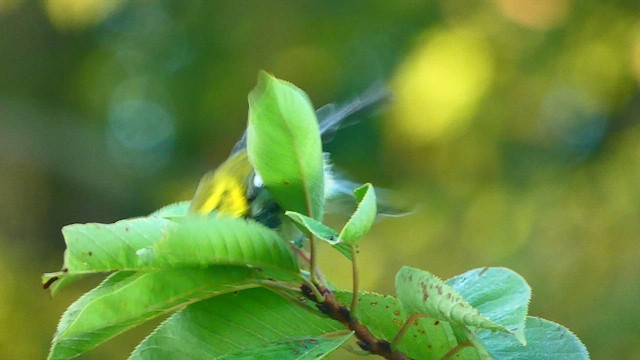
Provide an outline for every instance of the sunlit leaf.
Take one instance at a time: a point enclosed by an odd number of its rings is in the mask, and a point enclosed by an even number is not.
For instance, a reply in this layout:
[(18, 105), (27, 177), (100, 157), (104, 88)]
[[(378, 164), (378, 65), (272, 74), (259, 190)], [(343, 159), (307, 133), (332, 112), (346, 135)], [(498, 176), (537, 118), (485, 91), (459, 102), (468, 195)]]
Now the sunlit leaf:
[(345, 329), (336, 321), (318, 316), (291, 303), (276, 294), (264, 289), (254, 289), (228, 294), (193, 304), (168, 319), (139, 345), (131, 356), (131, 359), (218, 359), (226, 354), (241, 351), (248, 351), (278, 342), (299, 338), (310, 338)]
[(531, 289), (524, 279), (520, 275), (509, 269), (503, 268), (481, 268), (469, 271), (447, 280), (447, 284), (456, 289), (458, 293), (484, 316), (508, 329), (522, 344), (526, 344), (524, 329), (529, 301), (531, 296)]
[(63, 230), (67, 247), (65, 254), (65, 272), (58, 275), (129, 270), (158, 270), (197, 266), (206, 267), (213, 265), (250, 265), (258, 267), (263, 266), (297, 271), (297, 264), (294, 256), (286, 245), (275, 232), (257, 223), (238, 218), (220, 217), (200, 217), (186, 218), (179, 223), (156, 217), (147, 217), (120, 221), (113, 224), (79, 224), (67, 226)]
[(396, 290), (401, 303), (408, 313), (425, 314), (435, 319), (447, 321), (455, 325), (477, 327), (501, 331), (509, 331), (503, 326), (498, 324), (484, 316), (470, 304), (452, 287), (448, 285), (431, 273), (418, 269), (404, 266), (398, 273), (396, 277)]
[(298, 272), (297, 259), (288, 246), (273, 230), (267, 228), (256, 222), (239, 218), (219, 217), (187, 218), (177, 227), (170, 230), (167, 237), (155, 243), (150, 249), (150, 253), (139, 252), (140, 257), (148, 259), (148, 265), (159, 268), (168, 268), (197, 266), (206, 267), (212, 265), (247, 265), (287, 270), (293, 272)]
[(249, 121), (247, 131), (247, 148), (250, 161), (257, 171), (270, 193), (285, 210), (290, 210), (305, 214), (318, 220), (323, 217), (324, 199), (323, 156), (319, 128), (312, 104), (304, 92), (290, 83), (277, 79), (269, 74), (261, 72), (255, 89), (249, 95)]
[(150, 216), (123, 220), (110, 224), (89, 223), (85, 224), (74, 224), (63, 227), (62, 231), (67, 247), (64, 254), (64, 262), (62, 271), (44, 274), (42, 280), (43, 284), (52, 285), (50, 288), (53, 294), (57, 293), (60, 289), (82, 278), (87, 274), (123, 270), (141, 270), (146, 268), (137, 251), (149, 247), (159, 240), (165, 237), (169, 230), (178, 226), (177, 223), (158, 217)]
[(255, 285), (258, 274), (257, 270), (244, 267), (216, 267), (207, 269), (184, 269), (149, 272), (118, 272), (113, 274), (97, 287), (81, 297), (69, 307), (60, 320), (51, 348), (49, 359), (67, 359), (92, 349), (116, 335), (153, 318), (176, 310), (186, 304)]
[(355, 243), (366, 234), (374, 223), (377, 211), (375, 191), (371, 184), (366, 184), (354, 190), (354, 194), (358, 202), (357, 208), (340, 233), (340, 238), (345, 242), (351, 244)]

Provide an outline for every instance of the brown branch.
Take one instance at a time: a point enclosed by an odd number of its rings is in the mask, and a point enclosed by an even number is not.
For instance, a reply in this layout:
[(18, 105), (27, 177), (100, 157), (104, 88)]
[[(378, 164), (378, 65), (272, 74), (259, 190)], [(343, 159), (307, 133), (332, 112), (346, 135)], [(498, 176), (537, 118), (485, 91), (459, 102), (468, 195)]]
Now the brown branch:
[[(315, 304), (321, 312), (333, 319), (340, 322), (348, 329), (352, 331), (358, 340), (357, 343), (361, 349), (370, 353), (378, 355), (389, 360), (409, 360), (409, 357), (397, 351), (393, 350), (390, 343), (386, 340), (377, 338), (369, 331), (367, 327), (359, 322), (356, 318), (351, 316), (351, 312), (347, 307), (340, 305), (335, 296), (331, 291), (324, 287), (318, 287), (325, 300), (321, 303)], [(308, 286), (303, 284), (301, 288), (303, 292), (310, 300), (314, 301), (315, 297), (312, 291)]]

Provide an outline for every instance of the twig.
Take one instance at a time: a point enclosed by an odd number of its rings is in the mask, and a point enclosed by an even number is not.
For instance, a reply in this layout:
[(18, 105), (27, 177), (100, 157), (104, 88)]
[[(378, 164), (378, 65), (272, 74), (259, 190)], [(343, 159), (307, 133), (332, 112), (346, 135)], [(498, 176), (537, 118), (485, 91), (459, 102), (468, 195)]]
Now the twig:
[(318, 277), (316, 272), (318, 267), (317, 264), (317, 254), (316, 247), (315, 238), (313, 234), (310, 234), (309, 238), (310, 252), (310, 270), (311, 282), (314, 284), (320, 284)]
[[(324, 302), (317, 302), (316, 305), (321, 312), (333, 319), (341, 323), (348, 329), (352, 331), (358, 340), (357, 343), (361, 349), (370, 353), (381, 356), (389, 360), (410, 360), (407, 356), (400, 352), (393, 350), (390, 343), (386, 340), (377, 338), (369, 331), (367, 327), (359, 322), (356, 318), (351, 315), (351, 311), (347, 308), (339, 304), (334, 294), (324, 286), (318, 289), (324, 298)], [(308, 285), (304, 284), (301, 287), (303, 292), (310, 300), (314, 301), (315, 295)]]
[(324, 296), (319, 289), (318, 286), (304, 276), (300, 275), (299, 278), (305, 283), (301, 287), (302, 292), (308, 298), (312, 300), (317, 303), (321, 303), (325, 301)]
[(352, 293), (352, 300), (350, 310), (351, 316), (356, 319), (356, 310), (358, 299), (359, 284), (359, 280), (357, 264), (357, 245), (351, 244), (352, 260), (352, 284), (353, 288)]

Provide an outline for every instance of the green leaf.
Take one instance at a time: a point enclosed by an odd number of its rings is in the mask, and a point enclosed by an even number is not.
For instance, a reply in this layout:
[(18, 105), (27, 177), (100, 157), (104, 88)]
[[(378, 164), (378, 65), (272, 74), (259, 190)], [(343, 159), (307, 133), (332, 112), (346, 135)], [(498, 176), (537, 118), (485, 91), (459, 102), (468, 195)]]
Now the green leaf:
[(291, 360), (320, 359), (332, 352), (345, 343), (354, 333), (348, 333), (343, 335), (328, 337), (312, 337), (291, 339), (274, 342), (246, 350), (231, 353), (219, 357), (220, 360), (238, 360), (242, 359), (251, 360), (255, 359), (274, 360)]
[(251, 265), (257, 267), (276, 268), (292, 272), (298, 272), (295, 256), (276, 232), (257, 223), (239, 218), (221, 217), (186, 217), (179, 223), (156, 217), (147, 217), (120, 221), (113, 224), (99, 224), (71, 225), (64, 228), (63, 232), (67, 246), (65, 254), (65, 272), (57, 274), (61, 276), (76, 274), (117, 271), (138, 271), (161, 270), (190, 267), (206, 267), (214, 265)]
[(508, 330), (502, 325), (498, 324), (484, 316), (470, 304), (452, 287), (448, 285), (434, 275), (426, 271), (405, 266), (398, 273), (396, 277), (396, 290), (403, 307), (410, 313), (425, 314), (435, 319), (447, 321), (455, 325), (466, 327), (476, 327), (507, 332)]
[(247, 131), (247, 148), (250, 161), (261, 177), (266, 187), (282, 208), (305, 214), (317, 220), (322, 220), (324, 204), (324, 185), (322, 148), (319, 128), (313, 106), (305, 93), (290, 83), (280, 80), (265, 72), (260, 72), (257, 85), (249, 95), (249, 119)]
[(162, 324), (135, 349), (130, 359), (218, 359), (229, 353), (247, 351), (290, 339), (310, 338), (344, 329), (341, 324), (328, 318), (320, 317), (289, 302), (276, 294), (264, 289), (251, 289), (237, 293), (227, 294), (193, 304), (173, 315)]
[(80, 224), (74, 224), (63, 227), (62, 231), (67, 247), (64, 257), (64, 267), (69, 274), (78, 273), (86, 273), (105, 272), (119, 270), (140, 270), (148, 268), (143, 257), (139, 256), (138, 251), (149, 247), (161, 239), (166, 238), (171, 230), (178, 227), (177, 223), (166, 219), (155, 217), (145, 217), (122, 220), (112, 224), (100, 224), (96, 223)]
[(332, 229), (314, 219), (298, 213), (290, 211), (284, 213), (295, 222), (301, 230), (311, 233), (318, 238), (329, 243), (339, 252), (344, 255), (347, 259), (351, 261), (353, 257), (352, 252), (351, 245), (342, 241), (338, 233)]
[[(429, 318), (422, 318), (415, 321), (409, 328), (397, 345), (397, 350), (414, 359), (440, 359), (452, 348), (458, 344), (449, 323)], [(372, 293), (360, 292), (358, 298), (357, 318), (363, 324), (377, 337), (391, 342), (409, 316), (402, 308), (400, 301), (396, 298), (389, 296)], [(351, 292), (339, 291), (334, 293), (341, 304), (351, 304)], [(457, 359), (478, 360), (478, 355), (474, 349), (465, 349)]]
[(375, 191), (371, 184), (366, 184), (354, 190), (358, 203), (356, 210), (343, 228), (340, 234), (340, 239), (349, 244), (354, 244), (360, 239), (369, 231), (375, 220), (377, 211)]
[(349, 260), (351, 261), (353, 259), (352, 248), (351, 250), (351, 245), (343, 242), (333, 245), (334, 249), (335, 249), (343, 255)]
[(62, 230), (67, 248), (64, 254), (64, 262), (62, 271), (44, 274), (42, 278), (43, 284), (53, 284), (50, 288), (53, 295), (68, 285), (93, 273), (107, 272), (121, 270), (138, 270), (142, 268), (143, 264), (136, 251), (150, 246), (160, 239), (164, 238), (169, 229), (178, 226), (175, 222), (155, 216), (122, 220), (112, 224), (101, 224), (95, 223), (66, 225)]
[(525, 335), (528, 343), (525, 347), (513, 337), (503, 333), (499, 333), (483, 330), (471, 338), (476, 346), (483, 349), (490, 358), (498, 360), (554, 360), (558, 359), (569, 360), (588, 360), (589, 356), (587, 349), (575, 335), (563, 326), (550, 321), (534, 317), (526, 317)]
[(249, 265), (262, 268), (277, 269), (294, 273), (299, 271), (296, 257), (291, 251), (286, 242), (281, 239), (275, 231), (269, 229), (254, 221), (235, 218), (216, 216), (218, 217), (202, 217), (188, 218), (177, 227), (171, 230), (166, 238), (155, 243), (148, 254), (140, 255), (142, 257), (147, 257), (148, 265), (159, 268), (169, 268), (199, 266), (204, 267), (212, 265)]
[(48, 359), (66, 359), (74, 357), (94, 348), (103, 342), (139, 324), (161, 315), (174, 311), (186, 304), (236, 290), (254, 286), (260, 273), (255, 270), (245, 267), (217, 267), (205, 269), (185, 269), (150, 272), (115, 272), (97, 287), (81, 297), (69, 307), (60, 320)]
[(508, 329), (522, 344), (526, 344), (524, 329), (531, 293), (531, 289), (524, 279), (518, 274), (508, 268), (479, 268), (461, 274), (446, 281), (446, 283), (456, 289), (458, 293), (484, 316), (496, 323), (501, 325)]
[(299, 213), (291, 211), (288, 211), (284, 213), (302, 228), (300, 229), (312, 234), (316, 237), (327, 242), (332, 245), (339, 243), (341, 239), (339, 237), (338, 233), (333, 230), (325, 225), (314, 219)]

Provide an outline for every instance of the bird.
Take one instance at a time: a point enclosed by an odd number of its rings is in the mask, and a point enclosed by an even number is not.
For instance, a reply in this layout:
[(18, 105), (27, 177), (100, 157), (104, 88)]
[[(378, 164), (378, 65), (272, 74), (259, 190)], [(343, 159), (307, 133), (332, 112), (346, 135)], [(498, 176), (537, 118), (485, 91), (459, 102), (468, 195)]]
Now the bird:
[[(187, 212), (198, 215), (208, 215), (213, 213), (226, 216), (250, 218), (270, 228), (277, 229), (281, 224), (284, 211), (275, 200), (271, 198), (260, 177), (253, 168), (250, 163), (247, 151), (247, 135), (246, 130), (232, 149), (230, 156), (214, 170), (208, 172), (201, 178)], [(389, 101), (391, 97), (390, 93), (381, 83), (375, 83), (360, 95), (341, 105), (333, 103), (320, 107), (316, 111), (322, 143), (330, 142), (338, 129), (352, 125), (348, 120), (356, 114), (378, 108)], [(324, 152), (324, 194), (328, 210), (331, 211), (331, 203), (344, 203), (344, 199), (351, 199), (355, 206), (355, 198), (352, 192), (359, 184), (335, 174), (329, 153)], [(401, 215), (406, 211), (387, 206), (389, 215)]]

